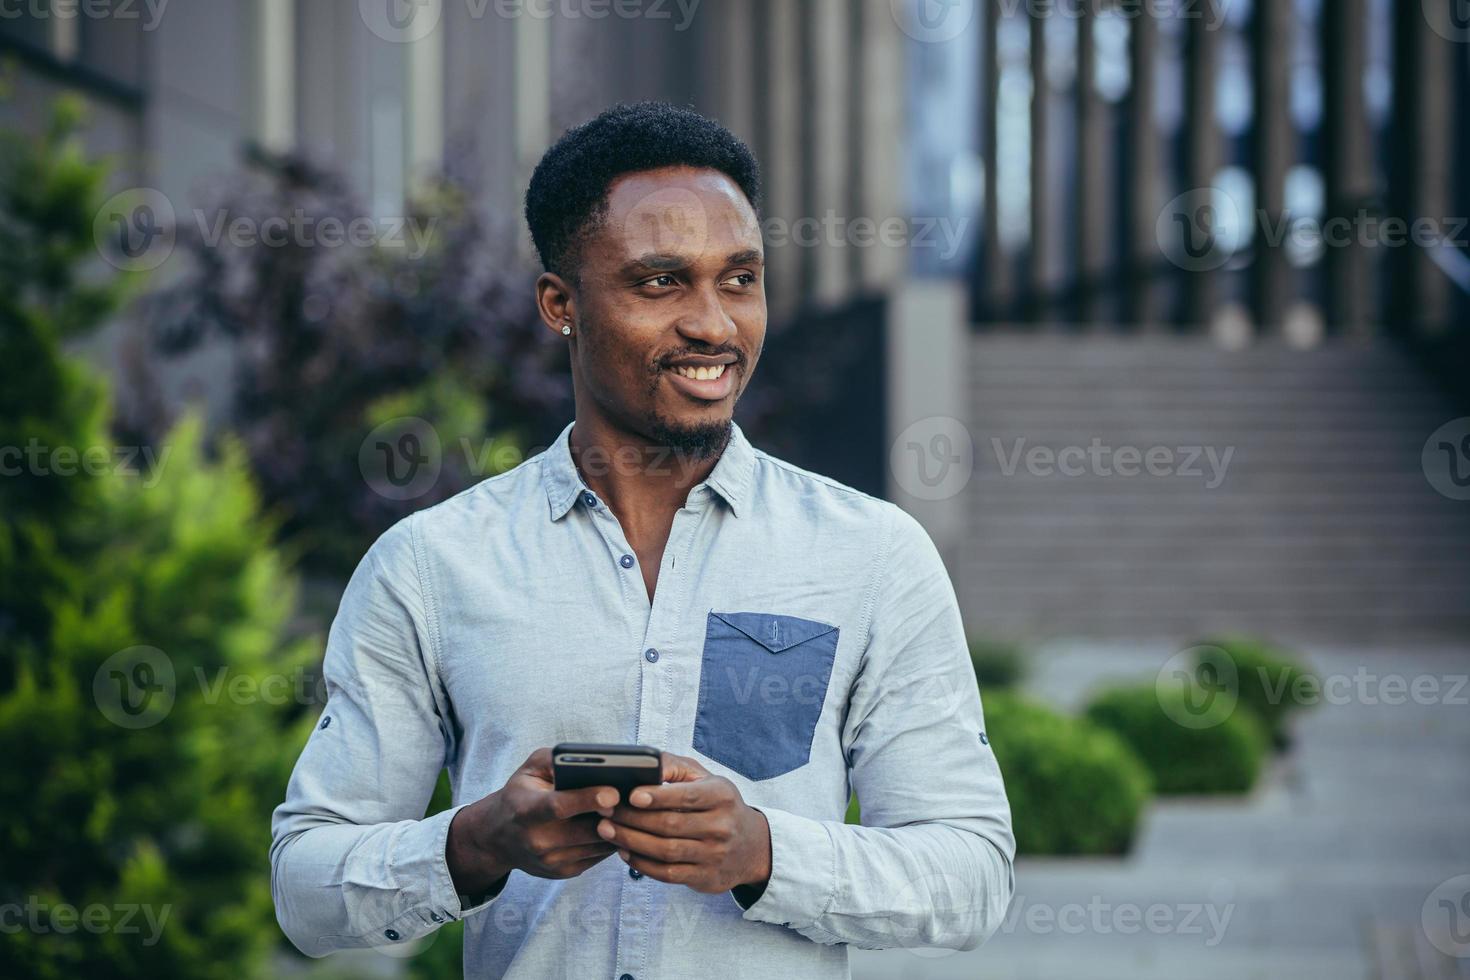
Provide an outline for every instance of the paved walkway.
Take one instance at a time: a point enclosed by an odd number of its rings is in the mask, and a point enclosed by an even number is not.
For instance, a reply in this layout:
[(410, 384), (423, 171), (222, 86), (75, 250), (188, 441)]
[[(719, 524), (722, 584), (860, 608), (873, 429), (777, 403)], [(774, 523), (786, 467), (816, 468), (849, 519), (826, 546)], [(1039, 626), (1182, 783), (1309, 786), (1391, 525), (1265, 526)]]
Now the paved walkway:
[[(1180, 800), (1153, 805), (1133, 855), (1119, 860), (1024, 860), (1018, 863), (1018, 894), (1001, 932), (977, 951), (853, 951), (854, 980), (969, 980), (1038, 978), (1240, 980), (1337, 980), (1470, 978), (1470, 878), (1430, 894), (1454, 876), (1470, 874), (1470, 683), (1470, 649), (1363, 650), (1312, 648), (1305, 652), (1321, 676), (1334, 679), (1323, 702), (1299, 717), (1296, 745), (1249, 798), (1222, 801)], [(1042, 651), (1028, 686), (1039, 696), (1070, 709), (1085, 700), (1088, 690), (1109, 679), (1149, 679), (1174, 651), (1164, 648), (1066, 645)], [(1443, 954), (1430, 940), (1425, 915), (1442, 946), (1456, 936), (1465, 941), (1462, 959)]]

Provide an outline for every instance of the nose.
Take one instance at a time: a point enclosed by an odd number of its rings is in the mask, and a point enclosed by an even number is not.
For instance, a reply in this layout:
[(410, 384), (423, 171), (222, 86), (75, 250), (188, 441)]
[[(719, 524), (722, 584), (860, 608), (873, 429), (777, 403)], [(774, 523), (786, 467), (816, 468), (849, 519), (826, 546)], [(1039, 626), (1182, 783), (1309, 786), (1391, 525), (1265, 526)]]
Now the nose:
[(698, 300), (694, 307), (685, 311), (675, 327), (683, 338), (700, 341), (711, 346), (718, 346), (731, 342), (739, 332), (736, 322), (728, 315), (716, 288), (706, 288), (697, 291)]

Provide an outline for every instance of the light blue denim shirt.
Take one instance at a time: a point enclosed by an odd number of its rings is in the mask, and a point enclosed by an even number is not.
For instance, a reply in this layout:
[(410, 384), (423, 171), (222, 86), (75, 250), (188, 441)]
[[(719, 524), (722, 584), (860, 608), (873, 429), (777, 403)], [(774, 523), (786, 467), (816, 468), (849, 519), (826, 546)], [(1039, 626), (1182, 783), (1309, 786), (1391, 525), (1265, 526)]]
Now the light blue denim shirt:
[[(972, 949), (997, 929), (1012, 896), (1014, 841), (1001, 773), (990, 747), (954, 591), (929, 535), (902, 509), (754, 449), (736, 424), (717, 464), (674, 517), (651, 604), (636, 559), (614, 514), (585, 487), (569, 450), (570, 423), (548, 450), (394, 526), (376, 542), (351, 578), (329, 634), (324, 670), (329, 700), (273, 817), (272, 884), (278, 920), (295, 945), (310, 956), (362, 945), (400, 947), (452, 920), (464, 919), (467, 977), (675, 980), (730, 977), (822, 980), (849, 976), (847, 947), (935, 946)], [(615, 854), (576, 878), (549, 881), (513, 871), (498, 896), (462, 909), (445, 861), (447, 830), (457, 809), (498, 789), (534, 749), (562, 741), (637, 742), (694, 757), (730, 781), (769, 822), (772, 860), (769, 885), (751, 905), (634, 875)], [(438, 773), (449, 768), (455, 808), (424, 819)], [(851, 791), (861, 800), (862, 827), (843, 823)]]

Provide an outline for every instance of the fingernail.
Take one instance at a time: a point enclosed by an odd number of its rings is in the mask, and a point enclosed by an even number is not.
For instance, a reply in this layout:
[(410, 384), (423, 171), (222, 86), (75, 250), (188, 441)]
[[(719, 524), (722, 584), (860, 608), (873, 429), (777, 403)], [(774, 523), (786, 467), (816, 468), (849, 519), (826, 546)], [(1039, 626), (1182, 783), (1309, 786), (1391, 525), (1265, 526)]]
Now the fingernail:
[(619, 858), (625, 862), (629, 861), (629, 852), (625, 850), (618, 850)]
[(601, 836), (607, 839), (611, 839), (614, 835), (615, 831), (610, 821), (604, 820), (599, 822), (597, 830)]
[(651, 802), (651, 795), (646, 792), (639, 791), (632, 794), (630, 800), (633, 805), (644, 806)]
[(617, 797), (615, 793), (609, 792), (602, 792), (597, 795), (596, 802), (603, 807), (612, 807), (617, 801)]

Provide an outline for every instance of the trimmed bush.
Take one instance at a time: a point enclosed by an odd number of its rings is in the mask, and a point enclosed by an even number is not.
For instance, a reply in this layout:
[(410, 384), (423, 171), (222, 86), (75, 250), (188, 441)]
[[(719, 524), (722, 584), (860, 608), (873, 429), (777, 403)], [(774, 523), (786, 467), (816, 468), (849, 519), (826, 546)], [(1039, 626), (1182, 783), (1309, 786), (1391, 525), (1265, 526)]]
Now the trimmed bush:
[(970, 639), (969, 652), (978, 683), (982, 692), (998, 689), (1016, 687), (1023, 678), (1025, 672), (1022, 651), (1018, 645), (1002, 641), (979, 639)]
[(1302, 706), (1303, 686), (1315, 683), (1315, 675), (1285, 652), (1261, 640), (1237, 636), (1211, 639), (1198, 647), (1196, 666), (1201, 675), (1207, 671), (1217, 679), (1235, 677), (1240, 705), (1254, 712), (1264, 723), (1276, 748), (1284, 748), (1289, 742), (1288, 721), (1291, 714)]
[(1150, 779), (1146, 767), (1121, 739), (1083, 719), (1066, 716), (1007, 692), (995, 692), (984, 697), (986, 728), (1003, 773), (1020, 854), (1030, 855), (1118, 854), (1126, 851), (1132, 843), (1141, 814), (1150, 797)]
[(1160, 794), (1217, 794), (1246, 792), (1254, 785), (1267, 751), (1269, 739), (1263, 724), (1252, 711), (1235, 710), (1204, 726), (1192, 726), (1177, 719), (1198, 718), (1185, 708), (1186, 689), (1151, 684), (1110, 689), (1095, 697), (1085, 712), (1090, 720), (1121, 737), (1146, 764)]

